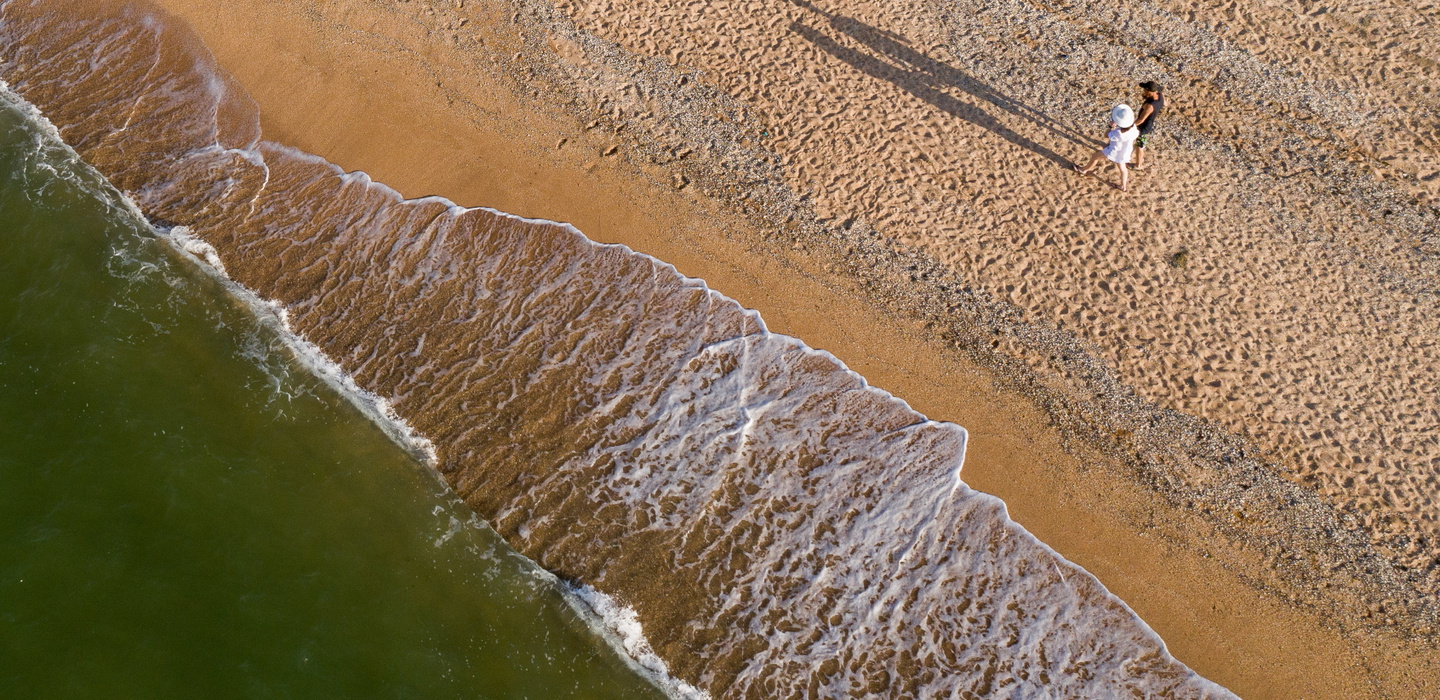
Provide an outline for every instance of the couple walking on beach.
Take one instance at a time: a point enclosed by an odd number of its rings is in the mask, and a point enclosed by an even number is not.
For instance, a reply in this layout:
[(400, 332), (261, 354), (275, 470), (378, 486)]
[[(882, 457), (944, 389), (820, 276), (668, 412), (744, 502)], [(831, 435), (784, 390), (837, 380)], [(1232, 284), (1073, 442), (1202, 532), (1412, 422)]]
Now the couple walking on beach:
[(1133, 156), (1133, 166), (1136, 171), (1144, 170), (1144, 158), (1148, 137), (1152, 133), (1158, 116), (1166, 105), (1161, 86), (1152, 80), (1139, 84), (1144, 93), (1144, 102), (1138, 115), (1126, 104), (1117, 105), (1111, 112), (1111, 130), (1107, 133), (1108, 145), (1095, 153), (1085, 168), (1075, 167), (1080, 174), (1089, 175), (1104, 159), (1113, 162), (1121, 175), (1120, 189), (1128, 192), (1128, 167)]

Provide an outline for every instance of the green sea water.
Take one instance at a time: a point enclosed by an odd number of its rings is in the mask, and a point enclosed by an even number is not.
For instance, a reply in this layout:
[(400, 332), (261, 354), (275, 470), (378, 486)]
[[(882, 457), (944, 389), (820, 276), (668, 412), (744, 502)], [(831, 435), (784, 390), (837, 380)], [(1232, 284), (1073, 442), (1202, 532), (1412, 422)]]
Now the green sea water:
[(54, 140), (9, 97), (0, 97), (0, 698), (641, 698), (662, 696), (601, 639), (567, 601), (560, 584), (511, 551), (452, 496), (434, 476), (337, 392), (298, 362), (274, 328), (149, 228), (100, 177)]

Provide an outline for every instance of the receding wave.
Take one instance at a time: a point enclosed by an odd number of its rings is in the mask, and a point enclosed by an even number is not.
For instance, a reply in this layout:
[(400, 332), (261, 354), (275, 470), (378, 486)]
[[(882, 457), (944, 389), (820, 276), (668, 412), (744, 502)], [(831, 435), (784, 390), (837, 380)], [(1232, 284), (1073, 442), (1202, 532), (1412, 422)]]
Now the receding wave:
[(260, 139), (256, 107), (188, 32), (146, 6), (10, 0), (0, 5), (1, 77), (54, 122), (63, 138), (163, 226), (179, 226), (215, 251), (231, 279), (282, 306), (292, 326), (432, 443), (437, 467), (460, 496), (516, 548), (568, 581), (634, 608), (650, 648), (675, 676), (722, 697), (942, 696), (1211, 697), (1230, 695), (1176, 661), (1153, 632), (1098, 582), (1011, 522), (1000, 500), (971, 490), (959, 479), (967, 434), (958, 426), (928, 420), (823, 352), (767, 330), (759, 316), (654, 258), (588, 240), (572, 227), (429, 198), (408, 201), (361, 173), (345, 173), (319, 158)]

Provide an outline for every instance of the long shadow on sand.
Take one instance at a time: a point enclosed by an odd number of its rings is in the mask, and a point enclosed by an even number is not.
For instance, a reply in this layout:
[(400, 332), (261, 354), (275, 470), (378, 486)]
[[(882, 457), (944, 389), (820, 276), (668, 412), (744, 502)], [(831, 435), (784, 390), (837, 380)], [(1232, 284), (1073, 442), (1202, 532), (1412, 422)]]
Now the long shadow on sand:
[(817, 29), (798, 22), (791, 22), (790, 29), (827, 53), (872, 77), (889, 82), (951, 115), (985, 128), (1010, 142), (1069, 169), (1071, 161), (1008, 128), (978, 106), (948, 93), (946, 89), (955, 88), (1016, 116), (1024, 118), (1047, 130), (1088, 150), (1096, 148), (1095, 143), (1060, 125), (1046, 115), (999, 92), (965, 72), (928, 56), (906, 45), (899, 36), (857, 20), (827, 12), (804, 0), (787, 0), (793, 4), (811, 11), (822, 17), (833, 30), (864, 46), (872, 53), (850, 48)]

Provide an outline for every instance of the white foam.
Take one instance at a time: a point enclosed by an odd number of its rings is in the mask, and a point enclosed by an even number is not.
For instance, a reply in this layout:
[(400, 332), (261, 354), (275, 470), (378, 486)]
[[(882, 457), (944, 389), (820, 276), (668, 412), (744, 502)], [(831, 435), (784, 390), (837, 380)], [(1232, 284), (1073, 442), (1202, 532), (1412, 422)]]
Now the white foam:
[(431, 468), (436, 466), (438, 458), (434, 445), (394, 411), (389, 401), (359, 386), (347, 372), (317, 346), (292, 329), (284, 304), (264, 298), (230, 278), (213, 246), (194, 237), (185, 226), (169, 228), (153, 228), (161, 239), (169, 243), (173, 249), (225, 286), (228, 291), (250, 308), (261, 321), (267, 323), (301, 364), (346, 399), (378, 426), (391, 440)]
[(603, 635), (612, 646), (628, 660), (636, 671), (649, 678), (671, 697), (680, 700), (709, 700), (710, 695), (670, 675), (667, 664), (654, 652), (645, 636), (636, 611), (586, 583), (566, 588), (577, 599), (598, 619)]
[(228, 279), (228, 274), (217, 250), (210, 244), (192, 235), (188, 227), (176, 226), (161, 234), (181, 250), (208, 265), (214, 276)]

